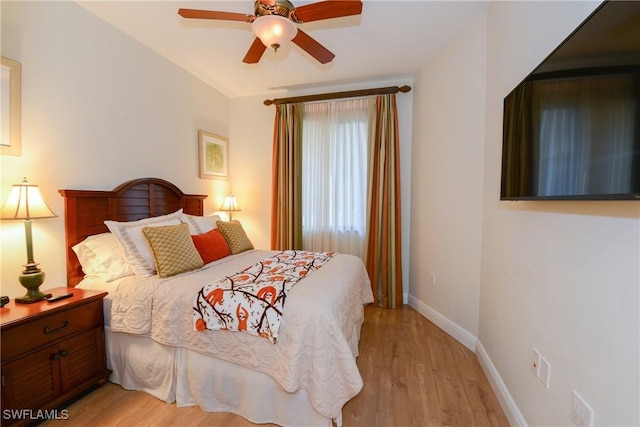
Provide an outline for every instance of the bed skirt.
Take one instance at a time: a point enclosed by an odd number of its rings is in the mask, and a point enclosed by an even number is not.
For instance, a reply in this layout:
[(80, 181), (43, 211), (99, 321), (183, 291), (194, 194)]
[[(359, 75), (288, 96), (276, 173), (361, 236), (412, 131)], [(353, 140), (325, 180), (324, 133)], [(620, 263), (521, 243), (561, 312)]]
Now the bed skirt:
[[(333, 426), (333, 420), (322, 415), (313, 408), (305, 391), (301, 389), (293, 393), (287, 392), (270, 376), (235, 364), (186, 349), (163, 345), (149, 338), (122, 333), (110, 332), (107, 326), (106, 333), (108, 368), (112, 370), (110, 380), (126, 389), (143, 391), (168, 403), (176, 403), (177, 407), (198, 406), (206, 412), (228, 412), (237, 414), (254, 423), (271, 423), (283, 426)], [(336, 425), (342, 425), (341, 419), (335, 419)]]

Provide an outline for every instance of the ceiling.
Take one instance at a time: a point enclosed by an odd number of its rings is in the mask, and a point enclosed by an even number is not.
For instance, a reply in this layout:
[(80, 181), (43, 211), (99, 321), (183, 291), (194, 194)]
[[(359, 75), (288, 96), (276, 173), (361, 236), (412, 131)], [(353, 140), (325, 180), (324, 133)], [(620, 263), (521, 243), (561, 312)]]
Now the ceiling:
[[(441, 48), (452, 42), (460, 32), (485, 13), (491, 1), (427, 1), (364, 0), (361, 15), (300, 24), (300, 28), (335, 54), (335, 59), (330, 63), (322, 65), (294, 44), (283, 46), (276, 52), (269, 48), (257, 64), (246, 65), (242, 60), (254, 39), (250, 23), (184, 19), (177, 14), (178, 8), (188, 8), (254, 14), (253, 0), (199, 1), (170, 1), (158, 0), (122, 1), (77, 1), (81, 6), (176, 64), (231, 98), (281, 93), (285, 90), (294, 90), (325, 86), (408, 77), (425, 66)], [(315, 2), (291, 0), (295, 7)]]

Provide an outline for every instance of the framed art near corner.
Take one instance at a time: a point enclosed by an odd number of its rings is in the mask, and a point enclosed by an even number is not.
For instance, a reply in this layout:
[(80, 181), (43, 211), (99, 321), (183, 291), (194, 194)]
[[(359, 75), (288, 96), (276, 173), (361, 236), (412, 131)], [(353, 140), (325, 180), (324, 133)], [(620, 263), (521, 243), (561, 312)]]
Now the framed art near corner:
[(0, 134), (0, 154), (4, 155), (21, 156), (21, 64), (5, 57), (1, 57), (1, 85), (0, 90), (1, 98), (0, 113), (1, 111)]
[(202, 130), (198, 130), (199, 157), (199, 162), (200, 178), (209, 179), (228, 179), (229, 174), (228, 139), (224, 138)]

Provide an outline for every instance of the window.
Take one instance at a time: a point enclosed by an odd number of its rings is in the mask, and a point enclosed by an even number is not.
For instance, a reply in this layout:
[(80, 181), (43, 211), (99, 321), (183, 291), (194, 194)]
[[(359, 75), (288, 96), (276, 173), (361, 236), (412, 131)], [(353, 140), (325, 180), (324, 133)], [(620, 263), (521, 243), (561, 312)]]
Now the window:
[(368, 119), (369, 113), (368, 100), (364, 98), (305, 104), (303, 124), (302, 153), (302, 217), (303, 249), (315, 251), (335, 251), (352, 254), (364, 258), (366, 239), (367, 163)]

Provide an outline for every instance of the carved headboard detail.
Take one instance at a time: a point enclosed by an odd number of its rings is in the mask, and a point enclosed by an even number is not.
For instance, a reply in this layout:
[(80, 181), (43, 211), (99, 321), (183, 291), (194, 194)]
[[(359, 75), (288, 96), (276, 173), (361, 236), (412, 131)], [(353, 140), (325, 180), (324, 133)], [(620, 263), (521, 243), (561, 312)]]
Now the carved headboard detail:
[(205, 195), (192, 195), (183, 193), (180, 189), (170, 182), (157, 178), (142, 178), (126, 182), (111, 191), (81, 190), (72, 190), (62, 189), (58, 191), (64, 199), (67, 278), (67, 286), (76, 286), (83, 278), (82, 269), (72, 247), (91, 235), (108, 232), (108, 229), (104, 223), (105, 220), (123, 221), (134, 221), (140, 219), (168, 214), (182, 208), (185, 213), (196, 215), (203, 215)]

